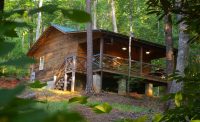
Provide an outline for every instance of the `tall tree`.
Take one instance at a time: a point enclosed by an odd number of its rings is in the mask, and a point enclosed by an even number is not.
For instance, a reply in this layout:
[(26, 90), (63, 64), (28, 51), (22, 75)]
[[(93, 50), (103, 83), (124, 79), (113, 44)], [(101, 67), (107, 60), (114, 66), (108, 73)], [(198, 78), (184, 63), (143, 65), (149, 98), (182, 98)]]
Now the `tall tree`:
[(93, 13), (93, 29), (97, 29), (97, 0), (94, 0), (93, 5), (93, 10), (94, 8)]
[(173, 52), (173, 46), (172, 31), (172, 18), (170, 13), (166, 15), (165, 14), (164, 21), (164, 28), (165, 36), (166, 52), (166, 70), (167, 68), (166, 72), (168, 76), (169, 75), (172, 74), (174, 69), (173, 67), (174, 67)]
[[(187, 64), (187, 60), (189, 47), (188, 40), (189, 42), (189, 34), (185, 31), (187, 30), (187, 26), (184, 21), (179, 24), (179, 32), (178, 53), (177, 59), (176, 70), (179, 71), (180, 75), (184, 75), (184, 70)], [(183, 83), (182, 82), (178, 82), (178, 83), (175, 81), (173, 81), (171, 86), (170, 91), (171, 93), (175, 93), (181, 90), (183, 86), (182, 85)], [(182, 19), (184, 15), (178, 15), (178, 19), (180, 20)]]
[[(88, 93), (89, 94), (94, 92), (93, 87), (93, 70), (92, 66), (93, 52), (93, 48), (92, 33), (92, 22), (88, 22), (87, 27), (87, 78), (86, 89), (86, 93)], [(86, 0), (86, 10), (90, 15), (91, 13), (91, 0)]]
[[(173, 46), (173, 41), (172, 36), (173, 38), (172, 31), (172, 17), (170, 13), (169, 13), (165, 15), (164, 20), (164, 27), (165, 37), (166, 53), (166, 70), (167, 76), (168, 76), (173, 73), (174, 69), (174, 61)], [(172, 81), (168, 82), (167, 89), (167, 93), (171, 92), (170, 91), (171, 86), (172, 82), (170, 82)], [(171, 101), (167, 101), (165, 105), (165, 110), (169, 110), (168, 109), (171, 103)]]
[(111, 0), (112, 16), (112, 21), (114, 33), (115, 31), (117, 34), (118, 31), (116, 19), (116, 15), (115, 4), (115, 0)]
[[(42, 13), (40, 11), (38, 14), (37, 26), (36, 33), (36, 40), (39, 38), (40, 34), (41, 27), (42, 17)], [(42, 7), (43, 1), (44, 0), (39, 0), (39, 8)]]

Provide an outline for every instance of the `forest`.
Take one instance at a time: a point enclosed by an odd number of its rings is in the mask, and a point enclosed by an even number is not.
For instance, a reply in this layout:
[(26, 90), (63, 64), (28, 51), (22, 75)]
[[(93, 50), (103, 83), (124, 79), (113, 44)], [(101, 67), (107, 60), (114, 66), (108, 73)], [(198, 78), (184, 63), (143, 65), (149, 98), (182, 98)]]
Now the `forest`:
[[(108, 122), (200, 122), (200, 0), (0, 0), (0, 122), (73, 122), (99, 122), (103, 121)], [(41, 54), (44, 50), (45, 56), (56, 52), (46, 52), (45, 51), (48, 47), (43, 49), (42, 46), (55, 44), (49, 38), (55, 36), (58, 40), (59, 47), (63, 38), (72, 39), (80, 39), (76, 50), (85, 49), (85, 62), (79, 65), (85, 67), (85, 74), (80, 76), (80, 72), (72, 74), (66, 73), (66, 63), (63, 70), (61, 65), (49, 72), (60, 71), (57, 75), (52, 75), (51, 81), (34, 78), (39, 73), (46, 71), (42, 69), (46, 66), (47, 60)], [(119, 35), (128, 41), (119, 43), (121, 44), (126, 43), (126, 56), (122, 53), (121, 57), (126, 57), (126, 74), (114, 75), (110, 72), (103, 70), (107, 60), (104, 56), (104, 51), (109, 49), (104, 44), (107, 38), (111, 38), (111, 43), (115, 42), (113, 38), (117, 40)], [(165, 83), (158, 81), (154, 84), (154, 80), (145, 79), (144, 67), (148, 63), (152, 66), (161, 66), (165, 68), (160, 76)], [(164, 47), (165, 52), (163, 57), (156, 60), (148, 60), (144, 57), (149, 54), (146, 52), (154, 48), (157, 52), (153, 53), (152, 59), (161, 55), (161, 47)], [(111, 92), (108, 88), (104, 88), (103, 83), (118, 79), (115, 93)], [(138, 61), (140, 75), (144, 77), (132, 77), (132, 67), (136, 66), (134, 60)], [(63, 90), (54, 88), (51, 84), (62, 80), (58, 75), (63, 74)], [(97, 50), (99, 54), (99, 62), (100, 71), (94, 71), (95, 56)], [(121, 68), (122, 59), (117, 55), (116, 59), (111, 56), (108, 58), (113, 61), (117, 61), (117, 68)], [(74, 87), (84, 80), (84, 86), (82, 91), (74, 91)], [(140, 48), (138, 52), (132, 49), (137, 43), (141, 43), (144, 48)], [(150, 96), (146, 95), (149, 89), (155, 92)], [(84, 35), (85, 46), (78, 34)], [(114, 48), (115, 53), (121, 51), (118, 45)], [(39, 65), (39, 71), (33, 72), (34, 66)], [(38, 54), (29, 55), (32, 50), (37, 50)], [(110, 34), (100, 37), (100, 31)], [(138, 92), (132, 91), (133, 87), (140, 90), (143, 94)], [(79, 58), (73, 59), (74, 67), (77, 62)], [(70, 81), (72, 91), (67, 91)], [(97, 93), (96, 90), (98, 86), (103, 88)], [(67, 62), (67, 56), (65, 55), (64, 62), (63, 64)], [(151, 47), (146, 50), (144, 45)], [(141, 55), (138, 59), (134, 55)], [(56, 49), (60, 50), (63, 48), (57, 47)], [(76, 70), (72, 66), (72, 71)], [(115, 86), (111, 84), (111, 89)], [(52, 28), (57, 29), (55, 32)], [(150, 74), (154, 74), (153, 73), (146, 71)], [(73, 35), (66, 37), (72, 33)], [(97, 49), (97, 41), (99, 44)], [(67, 29), (65, 33), (62, 32)], [(146, 40), (143, 42), (136, 42), (141, 41)], [(75, 49), (77, 47), (70, 47)], [(72, 36), (77, 34), (78, 36)], [(165, 87), (159, 87), (160, 85)]]

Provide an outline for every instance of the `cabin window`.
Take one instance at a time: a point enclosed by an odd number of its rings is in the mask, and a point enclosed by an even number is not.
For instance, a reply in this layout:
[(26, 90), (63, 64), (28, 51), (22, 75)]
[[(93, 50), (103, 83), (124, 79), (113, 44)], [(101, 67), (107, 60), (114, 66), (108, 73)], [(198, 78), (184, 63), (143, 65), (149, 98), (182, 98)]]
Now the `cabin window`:
[(39, 70), (43, 70), (44, 68), (44, 56), (40, 57), (40, 59)]

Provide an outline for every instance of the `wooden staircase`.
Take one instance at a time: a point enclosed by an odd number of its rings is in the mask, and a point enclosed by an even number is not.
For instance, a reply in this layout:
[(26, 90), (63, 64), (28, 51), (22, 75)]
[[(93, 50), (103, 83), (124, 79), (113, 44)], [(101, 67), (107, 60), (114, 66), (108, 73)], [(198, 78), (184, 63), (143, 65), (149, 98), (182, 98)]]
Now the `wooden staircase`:
[[(60, 79), (56, 82), (55, 87), (56, 90), (67, 90), (67, 91), (70, 91), (71, 89), (72, 76), (71, 73), (69, 73), (67, 74), (68, 77), (67, 77), (67, 82), (65, 87), (65, 79), (64, 76), (60, 77)], [(66, 88), (65, 88), (66, 87)]]
[[(67, 57), (64, 61), (62, 65), (60, 67), (56, 74), (57, 78), (55, 82), (55, 85), (54, 89), (59, 90), (64, 90), (64, 91), (66, 90), (71, 91), (72, 74), (72, 72), (69, 72), (68, 68), (72, 68), (69, 66), (69, 62), (71, 62), (71, 57)], [(66, 76), (67, 74), (67, 78)]]

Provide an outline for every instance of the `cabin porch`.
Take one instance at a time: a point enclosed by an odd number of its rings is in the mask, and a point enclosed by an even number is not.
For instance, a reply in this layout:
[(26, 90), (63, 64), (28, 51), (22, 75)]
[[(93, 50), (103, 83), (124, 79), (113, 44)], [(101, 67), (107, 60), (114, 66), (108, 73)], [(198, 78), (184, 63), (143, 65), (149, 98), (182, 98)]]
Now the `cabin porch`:
[[(94, 76), (93, 74), (94, 82), (94, 88), (97, 93), (102, 91), (100, 90), (106, 90), (106, 86), (107, 87), (111, 86), (110, 89), (115, 92), (117, 91), (121, 94), (125, 94), (126, 92), (126, 88), (119, 91), (119, 86), (118, 81), (122, 81), (122, 85), (126, 85), (126, 79), (123, 77), (127, 77), (128, 71), (128, 59), (125, 59), (121, 57), (113, 56), (107, 54), (103, 54), (101, 58), (100, 54), (97, 54), (93, 56), (93, 68)], [(56, 75), (57, 77), (55, 80), (55, 85), (56, 89), (74, 91), (80, 90), (85, 88), (86, 80), (86, 59), (85, 57), (81, 57), (80, 54), (72, 54), (66, 57), (64, 62), (61, 66)], [(166, 85), (164, 69), (161, 67), (147, 63), (134, 60), (132, 60), (131, 63), (131, 77), (143, 79), (141, 83), (146, 84), (154, 84), (160, 86)], [(113, 78), (116, 76), (121, 76), (117, 78)]]

